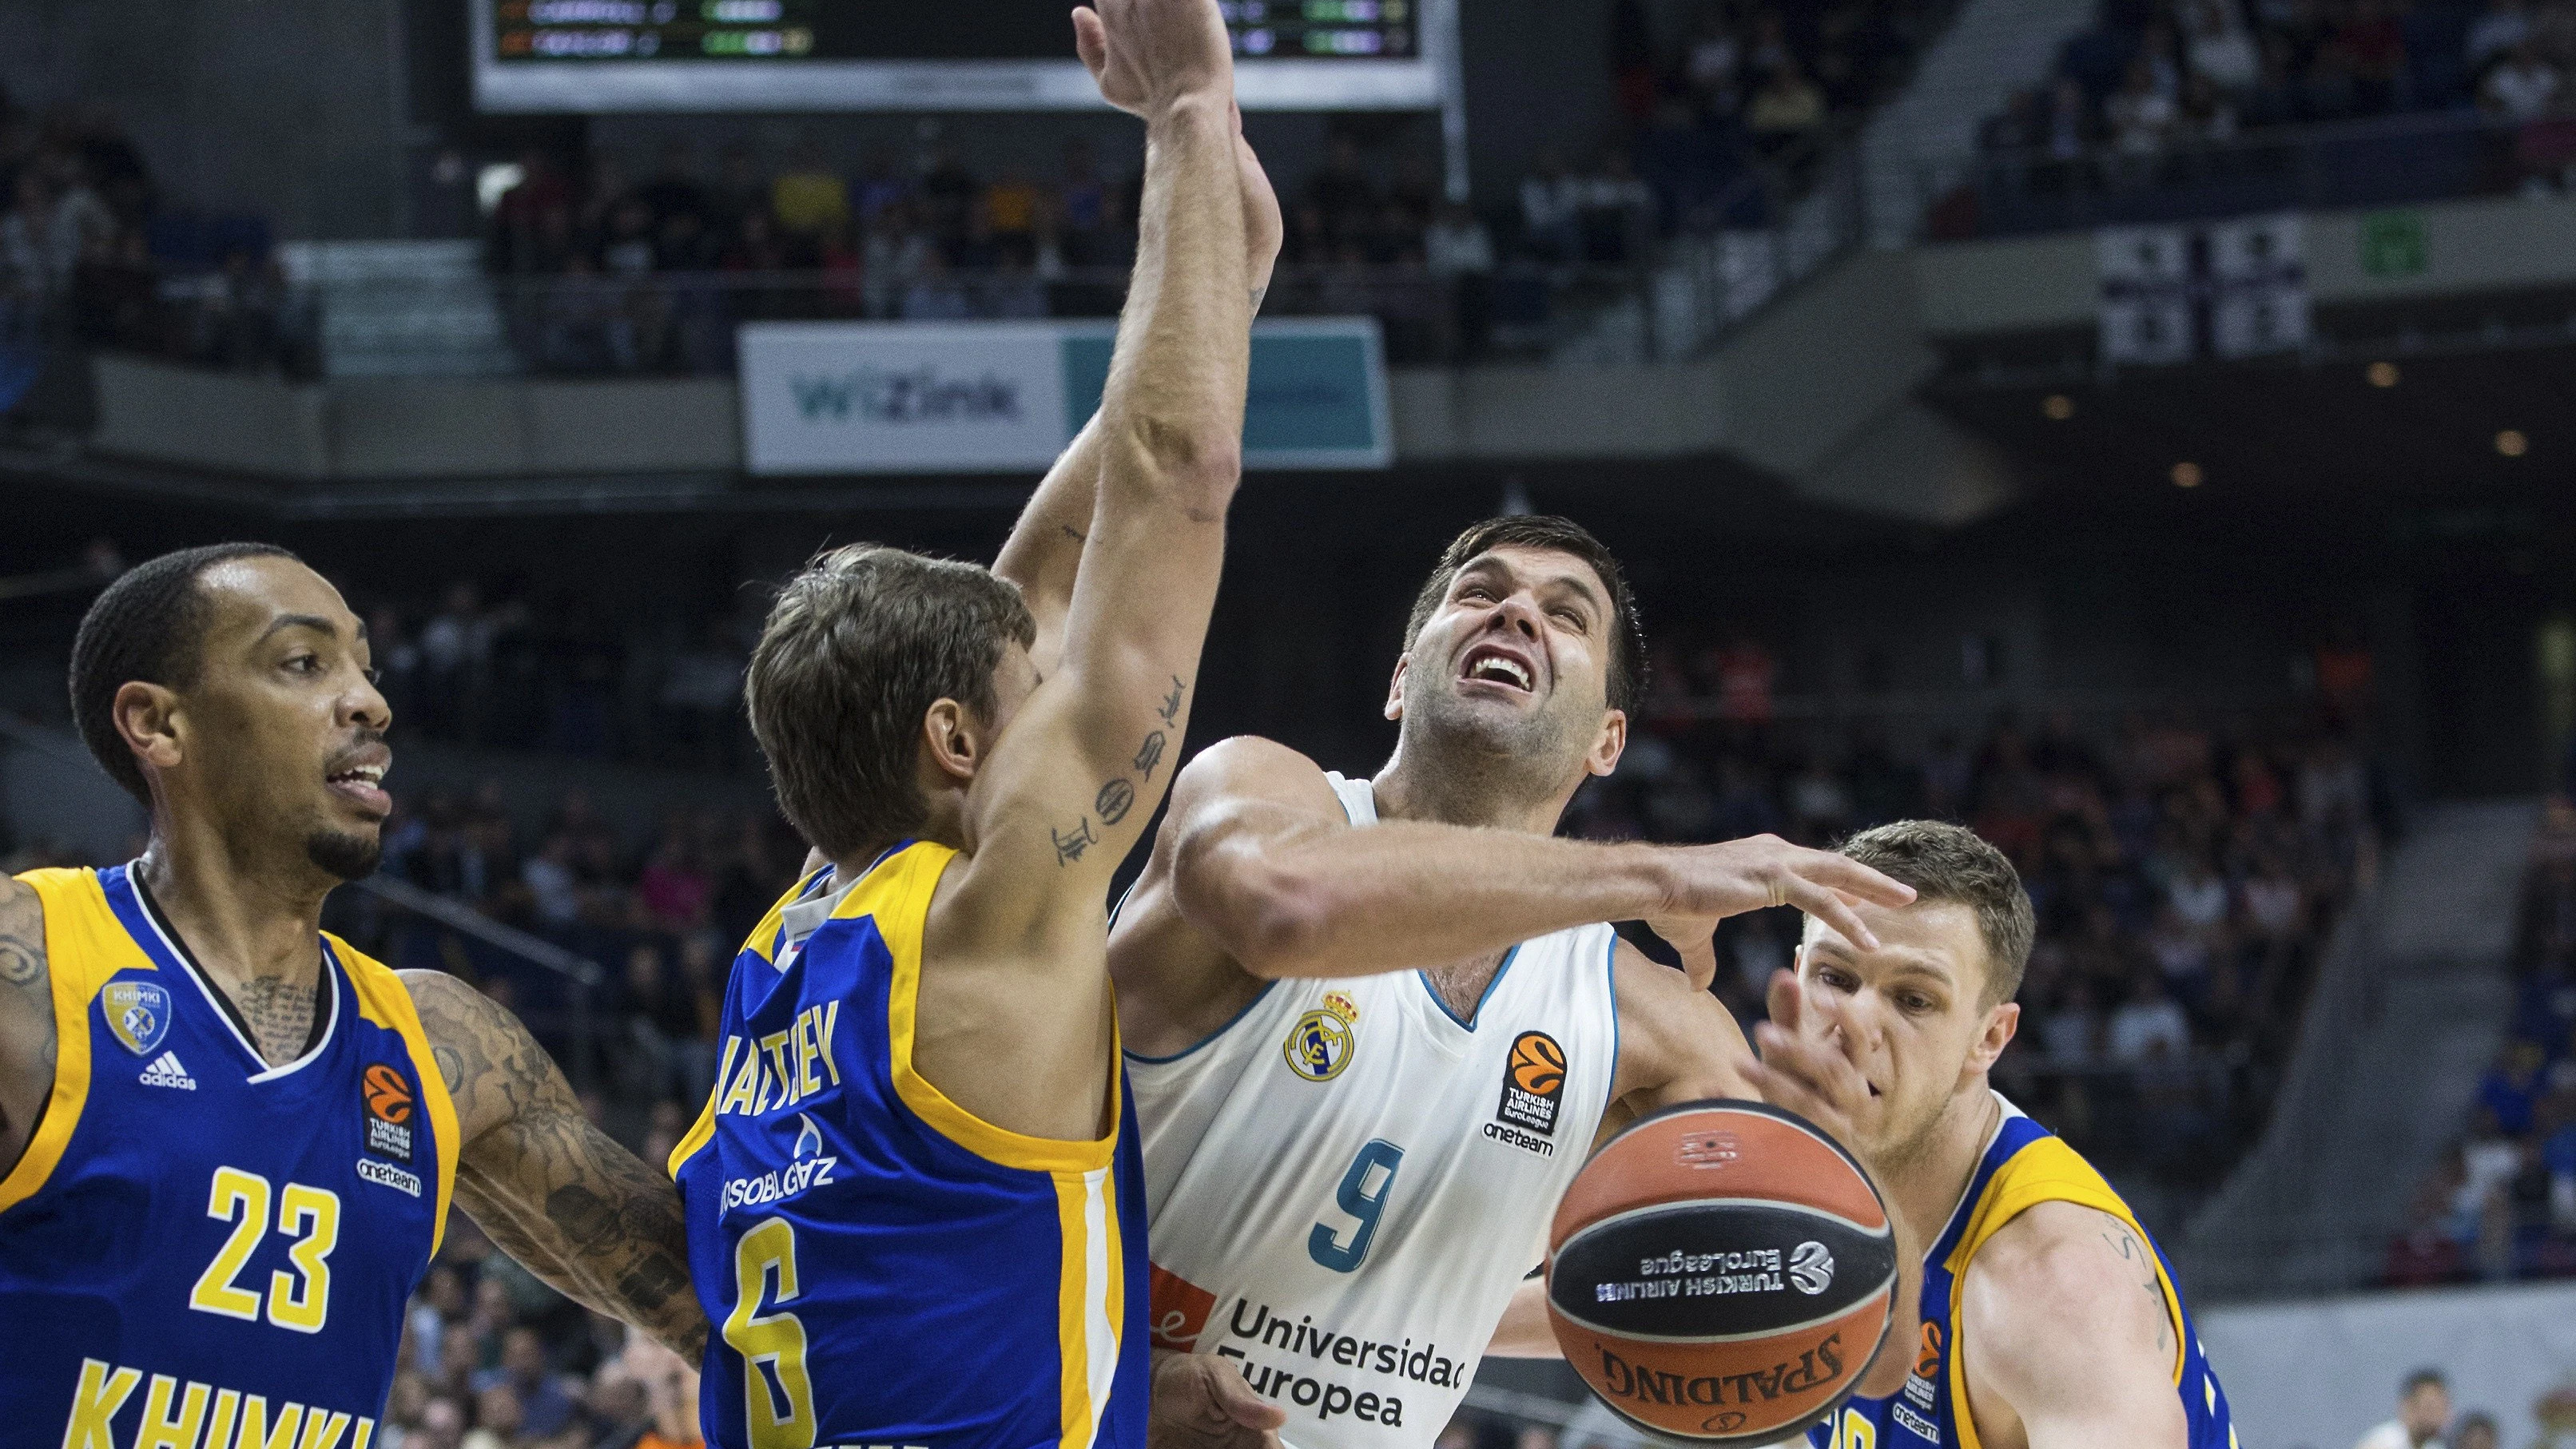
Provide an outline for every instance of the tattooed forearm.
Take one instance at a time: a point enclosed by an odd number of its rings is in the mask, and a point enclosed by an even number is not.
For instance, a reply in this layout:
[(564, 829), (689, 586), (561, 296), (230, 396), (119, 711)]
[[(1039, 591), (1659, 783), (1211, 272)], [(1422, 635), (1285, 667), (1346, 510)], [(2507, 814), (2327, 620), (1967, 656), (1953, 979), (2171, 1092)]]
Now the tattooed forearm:
[(637, 1325), (677, 1351), (694, 1358), (702, 1351), (708, 1327), (687, 1275), (684, 1218), (676, 1186), (590, 1125), (560, 1072), (513, 1016), (459, 981), (434, 973), (406, 972), (436, 1063), (455, 1100), (462, 1138), (457, 1200), (491, 1238), (550, 1285), (592, 1308)]
[(1174, 675), (1171, 690), (1158, 710), (1158, 715), (1166, 725), (1176, 725), (1186, 688), (1185, 681)]
[(1150, 780), (1165, 748), (1166, 734), (1157, 730), (1146, 738), (1133, 760), (1134, 766), (1146, 780)]
[(41, 902), (33, 890), (0, 874), (0, 1174), (12, 1168), (32, 1138), (54, 1086), (57, 1044)]

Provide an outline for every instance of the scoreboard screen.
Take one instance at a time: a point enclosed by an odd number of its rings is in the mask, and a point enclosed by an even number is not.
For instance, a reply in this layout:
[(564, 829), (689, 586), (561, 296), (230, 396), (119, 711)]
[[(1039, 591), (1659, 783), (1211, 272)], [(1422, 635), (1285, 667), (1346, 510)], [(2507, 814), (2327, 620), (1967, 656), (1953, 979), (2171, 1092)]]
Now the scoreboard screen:
[[(1082, 109), (1100, 105), (1088, 75), (1074, 57), (1065, 0), (663, 0), (473, 0), (476, 104), (487, 111), (677, 111)], [(1456, 0), (1220, 0), (1238, 60), (1238, 98), (1249, 109), (1406, 109), (1438, 106), (1454, 37)]]

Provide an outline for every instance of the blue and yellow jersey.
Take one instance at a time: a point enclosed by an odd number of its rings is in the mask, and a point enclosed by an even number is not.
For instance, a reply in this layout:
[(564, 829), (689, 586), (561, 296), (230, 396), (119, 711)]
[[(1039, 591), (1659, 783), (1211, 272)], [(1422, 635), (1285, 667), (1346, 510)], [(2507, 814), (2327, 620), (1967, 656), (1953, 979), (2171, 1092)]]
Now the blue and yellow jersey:
[(703, 1434), (716, 1449), (807, 1449), (819, 1445), (919, 1446), (932, 1449), (1142, 1449), (1147, 1405), (1145, 1206), (1137, 1133), (1114, 1050), (1107, 1062), (1116, 1130), (1095, 1142), (1034, 1138), (995, 1127), (961, 1108), (915, 1071), (912, 1058), (924, 925), (935, 887), (956, 851), (916, 842), (893, 849), (857, 880), (827, 895), (822, 871), (775, 906), (737, 958), (725, 997), (720, 1073), (705, 1111), (671, 1158), (686, 1205), (691, 1270), (712, 1325), (702, 1390)]
[[(2097, 1209), (2122, 1221), (2154, 1252), (2157, 1277), (2175, 1332), (2174, 1382), (2187, 1414), (2190, 1449), (2238, 1449), (2230, 1411), (2160, 1250), (2111, 1186), (2063, 1140), (2003, 1101), (2004, 1117), (1943, 1234), (1926, 1251), (1914, 1369), (1898, 1394), (1881, 1399), (1855, 1398), (1807, 1436), (1813, 1449), (1983, 1449), (1971, 1415), (1963, 1361), (1958, 1285), (1979, 1248), (2019, 1214), (2043, 1202), (2062, 1201)], [(1888, 1352), (1908, 1346), (1891, 1341)]]
[(19, 878), (41, 896), (58, 1050), (54, 1088), (33, 1139), (0, 1188), (0, 1449), (369, 1449), (393, 1378), (406, 1304), (441, 1240), (457, 1148), (456, 1120), (409, 995), (394, 973), (325, 935), (320, 1034), (304, 1056), (274, 1068), (262, 1059), (126, 870), (42, 870)]

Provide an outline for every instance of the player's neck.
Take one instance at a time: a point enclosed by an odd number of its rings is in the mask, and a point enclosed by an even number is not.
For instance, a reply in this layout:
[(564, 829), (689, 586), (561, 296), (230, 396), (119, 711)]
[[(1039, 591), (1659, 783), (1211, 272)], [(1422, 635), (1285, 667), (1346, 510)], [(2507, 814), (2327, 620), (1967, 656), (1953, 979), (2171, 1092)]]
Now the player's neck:
[(1553, 834), (1571, 794), (1522, 780), (1509, 768), (1478, 768), (1471, 762), (1426, 763), (1400, 743), (1396, 753), (1371, 781), (1381, 818), (1508, 830), (1544, 835)]
[(244, 857), (216, 831), (159, 825), (138, 868), (153, 903), (201, 967), (231, 996), (254, 981), (309, 989), (321, 970), (319, 922), (323, 902), (336, 882), (301, 858), (285, 868)]
[(1902, 1213), (1927, 1249), (1940, 1237), (1963, 1196), (2002, 1117), (2001, 1103), (1981, 1085), (1978, 1091), (1956, 1097), (1918, 1153), (1883, 1179), (1898, 1212)]

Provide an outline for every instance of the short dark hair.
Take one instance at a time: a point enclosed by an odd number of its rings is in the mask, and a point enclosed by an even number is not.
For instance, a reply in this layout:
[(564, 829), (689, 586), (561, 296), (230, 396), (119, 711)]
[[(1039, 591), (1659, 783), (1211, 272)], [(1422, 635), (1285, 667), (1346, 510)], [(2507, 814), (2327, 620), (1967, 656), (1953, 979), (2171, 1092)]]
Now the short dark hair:
[(2010, 858), (1966, 827), (1941, 821), (1905, 820), (1879, 826), (1850, 836), (1837, 849), (1846, 856), (1916, 890), (1918, 902), (1956, 903), (1972, 909), (1989, 958), (1983, 1003), (1988, 1008), (2013, 998), (2021, 982), (2035, 935), (2034, 911)]
[(1632, 714), (1644, 693), (1647, 671), (1645, 641), (1633, 594), (1616, 557), (1589, 531), (1569, 519), (1551, 515), (1505, 515), (1473, 524), (1451, 541), (1415, 599), (1405, 635), (1408, 650), (1439, 605), (1459, 572), (1480, 555), (1497, 548), (1516, 547), (1564, 553), (1580, 559), (1597, 574), (1609, 592), (1611, 652), (1606, 678), (1608, 707)]
[(2421, 1389), (2428, 1386), (2447, 1389), (2446, 1377), (2440, 1370), (2430, 1367), (2423, 1367), (2410, 1372), (2403, 1381), (2400, 1398), (2410, 1398)]
[(136, 758), (115, 724), (114, 699), (125, 683), (138, 681), (183, 691), (195, 685), (203, 665), (202, 645), (212, 609), (200, 585), (201, 575), (216, 565), (241, 558), (280, 557), (301, 563), (290, 550), (264, 543), (233, 542), (173, 551), (147, 561), (123, 573), (94, 600), (80, 624), (72, 650), (68, 687), (74, 722), (88, 748), (112, 779), (149, 808), (150, 789)]
[(746, 696), (751, 725), (766, 758), (780, 809), (813, 846), (837, 860), (917, 831), (928, 811), (915, 777), (919, 731), (927, 708), (946, 697), (989, 721), (995, 705), (993, 676), (1010, 642), (1033, 645), (1036, 625), (1016, 586), (981, 567), (868, 543), (825, 551), (787, 583), (773, 606), (748, 668)]

